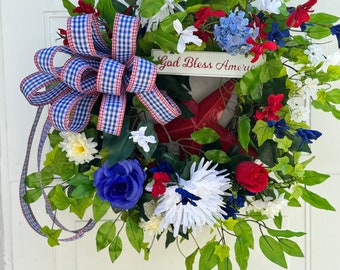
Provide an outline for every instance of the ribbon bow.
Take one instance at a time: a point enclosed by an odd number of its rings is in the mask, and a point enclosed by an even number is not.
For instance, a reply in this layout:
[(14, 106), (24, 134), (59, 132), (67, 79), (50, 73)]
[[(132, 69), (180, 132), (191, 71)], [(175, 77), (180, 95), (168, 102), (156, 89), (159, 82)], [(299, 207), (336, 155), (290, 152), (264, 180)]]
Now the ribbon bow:
[[(134, 17), (117, 14), (114, 21), (111, 52), (101, 36), (100, 27), (97, 19), (92, 13), (69, 18), (67, 25), (67, 35), (69, 46), (56, 46), (40, 50), (36, 53), (34, 58), (38, 71), (25, 78), (21, 83), (20, 87), (22, 92), (31, 105), (41, 106), (50, 103), (48, 118), (51, 123), (57, 130), (79, 132), (85, 128), (88, 123), (93, 106), (101, 96), (101, 101), (97, 129), (110, 134), (119, 135), (121, 131), (126, 105), (126, 93), (134, 93), (158, 123), (164, 125), (180, 115), (180, 110), (174, 101), (168, 96), (160, 91), (154, 83), (157, 75), (156, 66), (152, 63), (135, 55), (136, 51), (136, 39), (140, 21)], [(71, 57), (59, 68), (54, 65), (57, 53), (63, 53)]]

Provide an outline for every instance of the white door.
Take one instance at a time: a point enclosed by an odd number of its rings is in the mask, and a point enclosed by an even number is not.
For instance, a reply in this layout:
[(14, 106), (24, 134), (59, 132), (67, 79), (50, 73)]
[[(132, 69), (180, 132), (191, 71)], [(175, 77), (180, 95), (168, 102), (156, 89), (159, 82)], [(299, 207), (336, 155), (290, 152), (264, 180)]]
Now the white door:
[[(138, 254), (126, 244), (122, 256), (113, 266), (109, 261), (108, 255), (105, 251), (96, 253), (94, 233), (90, 233), (80, 240), (72, 243), (63, 243), (60, 247), (50, 248), (45, 239), (39, 236), (27, 225), (21, 213), (18, 196), (18, 185), (26, 144), (27, 136), (32, 122), (35, 109), (26, 102), (19, 90), (19, 83), (23, 77), (35, 71), (33, 63), (33, 55), (38, 49), (52, 45), (57, 44), (57, 28), (64, 27), (66, 14), (61, 4), (61, 0), (0, 0), (1, 23), (0, 34), (2, 38), (0, 42), (0, 178), (1, 203), (0, 214), (0, 270), (28, 270), (45, 269), (58, 270), (117, 269), (121, 270), (139, 269), (161, 269), (165, 270), (184, 269), (184, 261), (175, 246), (165, 251), (162, 243), (156, 243), (151, 253), (151, 258), (149, 262), (144, 262), (142, 254)], [(340, 234), (338, 230), (340, 223), (340, 214), (328, 212), (307, 208), (289, 212), (289, 219), (284, 220), (292, 230), (307, 231), (308, 235), (300, 243), (306, 255), (306, 259), (288, 259), (289, 270), (335, 270), (340, 269), (337, 260), (339, 253)], [(317, 190), (320, 194), (325, 195), (336, 208), (340, 210), (340, 168), (339, 164), (340, 142), (340, 121), (319, 112), (312, 112), (311, 120), (313, 129), (322, 130), (324, 134), (313, 147), (314, 151), (318, 158), (313, 163), (313, 169), (326, 173), (331, 174), (332, 178)], [(249, 270), (266, 270), (282, 269), (264, 260), (262, 255), (252, 253)], [(317, 6), (317, 11), (334, 12), (340, 15), (338, 0), (332, 0), (324, 1), (320, 0)], [(75, 220), (67, 220), (76, 227), (80, 227), (82, 222)], [(44, 224), (44, 213), (40, 213), (36, 217)]]

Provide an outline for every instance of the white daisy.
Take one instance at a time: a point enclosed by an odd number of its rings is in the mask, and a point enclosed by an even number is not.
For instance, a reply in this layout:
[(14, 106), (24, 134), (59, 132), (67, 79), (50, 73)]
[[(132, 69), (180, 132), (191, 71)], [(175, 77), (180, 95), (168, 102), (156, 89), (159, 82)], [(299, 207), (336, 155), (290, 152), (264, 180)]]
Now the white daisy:
[(174, 22), (173, 20), (173, 26), (175, 30), (180, 36), (177, 46), (177, 50), (179, 53), (183, 53), (185, 50), (186, 44), (191, 43), (193, 43), (197, 45), (197, 46), (201, 46), (202, 42), (202, 40), (197, 36), (193, 34), (193, 33), (198, 30), (193, 26), (190, 26), (183, 30), (182, 24), (177, 18)]
[(136, 131), (131, 131), (131, 136), (129, 137), (130, 139), (132, 138), (134, 143), (136, 143), (142, 148), (144, 152), (149, 152), (150, 150), (149, 143), (157, 143), (155, 136), (151, 135), (149, 136), (145, 136), (145, 132), (147, 128), (146, 126), (142, 126)]
[(59, 147), (62, 148), (62, 151), (65, 151), (69, 161), (74, 161), (76, 165), (83, 164), (89, 162), (95, 158), (100, 158), (99, 154), (95, 156), (98, 152), (96, 148), (98, 142), (93, 142), (93, 138), (86, 138), (85, 133), (64, 132), (60, 132), (60, 135), (63, 139), (63, 141), (59, 143)]
[(160, 198), (157, 206), (153, 215), (163, 214), (163, 218), (160, 227), (166, 229), (173, 224), (173, 233), (174, 237), (178, 236), (180, 226), (184, 234), (191, 228), (195, 233), (196, 227), (201, 227), (207, 224), (212, 227), (216, 223), (216, 219), (221, 219), (226, 214), (222, 209), (224, 205), (223, 197), (231, 185), (226, 170), (220, 171), (215, 170), (217, 165), (209, 169), (211, 162), (205, 162), (203, 158), (196, 169), (196, 162), (191, 167), (189, 180), (184, 180), (178, 176), (178, 185), (167, 187), (166, 191)]

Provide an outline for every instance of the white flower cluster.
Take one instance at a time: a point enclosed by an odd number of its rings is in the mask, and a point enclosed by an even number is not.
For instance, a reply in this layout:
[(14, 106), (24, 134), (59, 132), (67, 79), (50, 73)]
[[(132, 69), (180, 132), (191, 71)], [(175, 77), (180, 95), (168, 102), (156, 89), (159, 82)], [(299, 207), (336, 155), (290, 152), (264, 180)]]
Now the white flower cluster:
[(268, 196), (258, 200), (254, 200), (254, 197), (247, 197), (247, 202), (244, 207), (240, 209), (240, 213), (248, 213), (252, 211), (257, 212), (259, 212), (264, 215), (271, 219), (279, 215), (279, 214), (285, 206), (287, 206), (288, 201), (284, 198), (284, 194), (282, 193), (277, 198), (277, 193), (275, 199), (271, 197)]

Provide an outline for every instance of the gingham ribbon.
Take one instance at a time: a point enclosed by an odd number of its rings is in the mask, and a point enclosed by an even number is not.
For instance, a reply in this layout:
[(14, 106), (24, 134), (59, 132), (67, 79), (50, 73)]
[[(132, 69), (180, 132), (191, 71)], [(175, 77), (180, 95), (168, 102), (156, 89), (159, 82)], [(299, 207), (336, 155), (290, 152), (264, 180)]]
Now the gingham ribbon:
[[(20, 203), (22, 211), (27, 222), (31, 227), (34, 230), (39, 234), (43, 236), (49, 237), (43, 233), (41, 229), (41, 226), (34, 215), (33, 211), (30, 205), (24, 201), (24, 196), (26, 192), (26, 188), (25, 181), (27, 174), (31, 150), (36, 131), (41, 114), (43, 110), (43, 106), (39, 106), (34, 120), (28, 140), (24, 164), (22, 170), (19, 189)], [(46, 210), (54, 224), (65, 231), (72, 233), (71, 237), (61, 238), (57, 240), (66, 242), (75, 240), (83, 236), (87, 232), (93, 228), (95, 224), (93, 220), (91, 219), (81, 228), (75, 230), (66, 228), (57, 218), (54, 212), (51, 207), (48, 197), (45, 191), (42, 183), (40, 170), (41, 158), (42, 153), (46, 138), (51, 127), (50, 123), (46, 121), (43, 128), (39, 143), (37, 159), (38, 167), (38, 178), (42, 192), (45, 202)]]
[[(85, 128), (88, 123), (91, 110), (101, 94), (102, 96), (97, 129), (110, 134), (119, 135), (124, 117), (126, 102), (126, 92), (134, 93), (145, 106), (156, 121), (163, 125), (180, 115), (180, 110), (174, 101), (165, 94), (160, 92), (155, 83), (157, 73), (155, 64), (135, 55), (136, 51), (136, 41), (139, 24), (139, 20), (134, 17), (117, 14), (114, 21), (112, 43), (112, 53), (102, 39), (97, 18), (92, 14), (70, 17), (67, 24), (67, 35), (69, 47), (62, 46), (52, 47), (38, 51), (35, 56), (35, 63), (39, 71), (25, 78), (21, 84), (21, 90), (29, 102), (33, 105), (39, 106), (47, 104), (51, 104), (49, 111), (48, 118), (53, 127), (62, 131), (68, 131), (79, 132)], [(61, 67), (54, 67), (55, 57), (59, 52), (71, 56)], [(52, 86), (46, 90), (41, 90), (48, 86)]]

